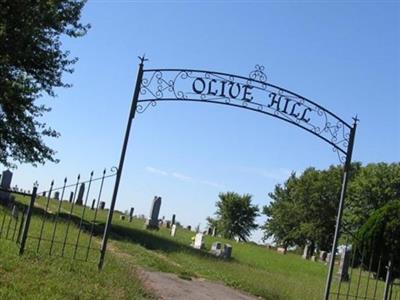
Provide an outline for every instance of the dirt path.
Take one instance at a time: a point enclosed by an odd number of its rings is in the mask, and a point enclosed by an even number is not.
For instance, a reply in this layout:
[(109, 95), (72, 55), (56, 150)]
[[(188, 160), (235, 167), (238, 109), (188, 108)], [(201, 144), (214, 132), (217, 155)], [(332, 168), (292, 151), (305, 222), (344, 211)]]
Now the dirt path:
[(259, 298), (245, 294), (244, 293), (219, 283), (212, 282), (202, 279), (185, 280), (178, 278), (175, 274), (158, 272), (153, 272), (142, 270), (139, 273), (146, 287), (153, 291), (160, 299), (165, 300), (242, 300), (254, 300)]
[[(257, 300), (261, 299), (232, 288), (228, 287), (221, 283), (212, 282), (201, 278), (193, 278), (190, 280), (186, 280), (179, 278), (176, 274), (150, 271), (140, 268), (137, 273), (141, 279), (146, 289), (150, 290), (159, 300)], [(111, 242), (108, 247), (108, 250), (115, 255), (122, 259), (133, 259), (131, 254), (121, 251), (115, 244)], [(159, 254), (155, 253), (158, 257), (168, 260), (167, 258)], [(176, 264), (175, 262), (167, 261), (170, 263)]]

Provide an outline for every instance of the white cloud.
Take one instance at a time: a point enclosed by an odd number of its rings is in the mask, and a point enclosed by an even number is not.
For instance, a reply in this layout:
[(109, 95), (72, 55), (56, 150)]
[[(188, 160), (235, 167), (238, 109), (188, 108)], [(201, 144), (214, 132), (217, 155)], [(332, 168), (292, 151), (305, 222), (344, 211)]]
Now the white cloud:
[(146, 168), (146, 172), (147, 171), (150, 173), (166, 176), (169, 174), (165, 171), (149, 166), (147, 166)]
[(180, 180), (185, 181), (193, 181), (193, 178), (189, 176), (179, 173), (175, 172), (174, 173), (173, 171), (172, 176)]
[(287, 179), (293, 171), (283, 168), (273, 169), (269, 170), (257, 168), (242, 168), (241, 170), (246, 173), (249, 173), (264, 177), (275, 181), (283, 181)]
[(225, 189), (225, 186), (221, 184), (213, 182), (211, 182), (206, 180), (202, 180), (198, 182), (200, 182), (200, 183), (213, 187), (221, 189)]
[(206, 180), (201, 180), (195, 179), (192, 177), (178, 172), (174, 172), (170, 173), (157, 168), (151, 167), (152, 166), (148, 166), (145, 168), (147, 172), (158, 175), (166, 176), (170, 176), (181, 181), (187, 182), (191, 182), (199, 184), (207, 185), (212, 187), (220, 189), (224, 189), (225, 187), (224, 185), (210, 181)]

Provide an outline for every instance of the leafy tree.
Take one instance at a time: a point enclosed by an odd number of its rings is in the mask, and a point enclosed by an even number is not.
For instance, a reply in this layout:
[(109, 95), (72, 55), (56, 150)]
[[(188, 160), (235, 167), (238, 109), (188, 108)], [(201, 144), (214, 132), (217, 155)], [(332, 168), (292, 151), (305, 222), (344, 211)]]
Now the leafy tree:
[(355, 232), (364, 224), (372, 213), (393, 199), (400, 198), (400, 163), (393, 163), (389, 164), (381, 162), (383, 163), (372, 163), (362, 167), (353, 179), (349, 184), (348, 195), (346, 199), (346, 203), (344, 215), (344, 222), (349, 230), (347, 231)]
[(62, 81), (62, 73), (73, 73), (72, 65), (78, 60), (74, 58), (69, 58), (69, 52), (61, 49), (61, 36), (76, 37), (83, 36), (87, 32), (89, 25), (80, 24), (80, 13), (86, 1), (70, 0), (42, 0), (30, 1), (0, 0), (0, 163), (6, 166), (15, 166), (12, 160), (22, 163), (43, 163), (48, 160), (55, 162), (55, 151), (44, 144), (43, 137), (58, 137), (59, 133), (40, 120), (44, 113), (50, 111), (49, 107), (37, 103), (37, 99), (43, 95), (55, 96), (54, 87), (70, 87)]
[(283, 186), (277, 185), (273, 193), (270, 193), (271, 203), (263, 208), (263, 212), (268, 218), (263, 227), (265, 231), (265, 238), (272, 237), (275, 242), (285, 247), (297, 245), (302, 246), (309, 242), (312, 251), (315, 247), (326, 250), (330, 248), (333, 238), (333, 234), (339, 197), (342, 172), (341, 167), (337, 166), (332, 166), (327, 170), (320, 171), (313, 168), (308, 168), (298, 177), (293, 173)]
[(295, 198), (292, 197), (294, 188), (296, 187), (298, 178), (294, 172), (285, 182), (283, 186), (279, 184), (275, 186), (274, 192), (270, 193), (269, 196), (273, 201), (267, 206), (263, 206), (263, 213), (268, 217), (268, 221), (261, 227), (264, 231), (264, 240), (272, 237), (277, 244), (287, 249), (289, 247), (298, 244), (302, 244), (305, 242), (300, 237), (298, 224), (300, 223), (298, 209), (298, 205)]
[(248, 194), (240, 195), (234, 192), (219, 193), (219, 199), (216, 203), (217, 210), (215, 219), (207, 218), (209, 224), (212, 224), (218, 228), (218, 232), (224, 237), (230, 239), (237, 238), (242, 241), (246, 241), (250, 235), (251, 231), (257, 228), (259, 226), (255, 223), (255, 219), (258, 215), (258, 206), (251, 204), (252, 196)]
[(379, 261), (381, 261), (381, 266), (386, 266), (390, 259), (395, 268), (394, 273), (392, 278), (400, 277), (400, 268), (399, 270), (400, 259), (400, 197), (396, 200), (389, 200), (385, 205), (373, 212), (364, 225), (359, 230), (356, 236), (354, 243), (358, 249), (364, 249), (364, 266), (369, 266), (368, 261), (372, 258), (372, 271), (377, 273), (379, 268), (380, 271), (377, 277), (384, 278), (386, 271), (384, 267), (378, 267)]

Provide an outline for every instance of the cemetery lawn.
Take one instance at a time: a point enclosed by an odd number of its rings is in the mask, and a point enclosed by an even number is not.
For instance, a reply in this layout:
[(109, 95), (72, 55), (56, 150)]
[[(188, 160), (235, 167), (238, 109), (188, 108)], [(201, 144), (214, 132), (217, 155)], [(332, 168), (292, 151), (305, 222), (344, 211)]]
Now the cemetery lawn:
[[(151, 293), (145, 290), (136, 270), (143, 268), (149, 270), (174, 273), (183, 279), (200, 278), (221, 282), (228, 286), (244, 291), (264, 299), (308, 299), (322, 299), (325, 282), (327, 266), (321, 263), (303, 260), (299, 255), (291, 253), (282, 255), (271, 249), (251, 243), (238, 243), (220, 238), (205, 236), (205, 248), (209, 249), (214, 241), (231, 244), (233, 248), (231, 260), (225, 261), (214, 257), (205, 250), (196, 250), (190, 247), (191, 239), (196, 233), (178, 227), (175, 238), (170, 236), (169, 229), (161, 228), (157, 231), (144, 230), (144, 220), (134, 219), (131, 224), (126, 220), (120, 220), (120, 212), (115, 212), (111, 235), (107, 251), (105, 266), (103, 272), (97, 272), (96, 260), (98, 256), (90, 255), (95, 261), (83, 263), (69, 259), (48, 256), (48, 245), (43, 245), (38, 255), (35, 250), (37, 241), (33, 240), (29, 243), (26, 254), (20, 258), (16, 253), (15, 245), (0, 239), (0, 298), (26, 298), (30, 293), (41, 298), (85, 299), (90, 298), (103, 299), (107, 298), (120, 299), (153, 299)], [(103, 228), (108, 211), (100, 211), (98, 217), (98, 227)], [(45, 207), (45, 199), (39, 197), (35, 205), (39, 209)], [(59, 201), (52, 200), (49, 205), (50, 211), (56, 211)], [(384, 283), (379, 281), (377, 298), (381, 298)], [(361, 292), (367, 281), (366, 273), (359, 284)], [(41, 218), (34, 215), (33, 222), (36, 227), (40, 226)], [(85, 218), (90, 221), (94, 212), (86, 209)], [(81, 215), (82, 207), (77, 206), (74, 212), (77, 217)], [(351, 291), (355, 291), (359, 283), (355, 282), (349, 286)], [(64, 201), (61, 209), (69, 210), (70, 204)], [(341, 285), (342, 292), (348, 289), (349, 284), (345, 283)], [(21, 203), (27, 203), (28, 199), (18, 198)], [(333, 283), (333, 290), (337, 289), (337, 283)], [(99, 235), (95, 242), (101, 241)], [(46, 232), (51, 231), (49, 226)], [(72, 239), (76, 238), (72, 233)]]
[[(39, 253), (36, 253), (37, 245), (37, 240), (28, 240), (25, 254), (19, 257), (17, 245), (11, 241), (0, 239), (0, 299), (139, 299), (156, 299), (151, 293), (145, 290), (135, 271), (136, 267), (111, 254), (107, 255), (107, 263), (102, 272), (98, 272), (96, 261), (86, 262), (48, 255), (49, 245), (45, 243), (41, 245)], [(42, 220), (38, 215), (32, 215), (31, 227), (34, 234), (41, 228)], [(71, 227), (70, 231), (72, 239), (77, 237), (77, 230)], [(49, 235), (49, 227), (44, 227), (44, 235)], [(0, 216), (2, 220), (4, 208), (0, 205)], [(60, 232), (65, 230), (64, 225), (60, 224)]]

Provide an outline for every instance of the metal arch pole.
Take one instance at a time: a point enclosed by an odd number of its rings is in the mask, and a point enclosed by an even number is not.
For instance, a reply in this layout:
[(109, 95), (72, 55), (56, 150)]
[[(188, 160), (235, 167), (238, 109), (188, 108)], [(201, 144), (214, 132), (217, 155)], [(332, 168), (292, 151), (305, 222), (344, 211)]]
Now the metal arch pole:
[(339, 203), (338, 212), (336, 222), (334, 237), (333, 243), (331, 251), (331, 255), (329, 263), (329, 267), (324, 294), (324, 300), (329, 300), (329, 296), (330, 292), (333, 273), (335, 259), (335, 255), (339, 237), (340, 233), (340, 229), (342, 216), (344, 207), (344, 201), (346, 193), (347, 186), (349, 173), (351, 168), (351, 164), (354, 141), (357, 125), (358, 118), (354, 119), (353, 127), (351, 128), (348, 147), (347, 152), (346, 160), (344, 166), (344, 172), (342, 180), (342, 184)]
[(107, 244), (113, 216), (114, 209), (116, 201), (122, 172), (130, 133), (132, 122), (135, 116), (140, 90), (140, 88), (143, 76), (143, 71), (144, 61), (146, 61), (145, 56), (139, 57), (140, 61), (136, 84), (132, 101), (127, 125), (124, 140), (120, 158), (119, 165), (117, 170), (116, 179), (113, 192), (111, 203), (106, 223), (102, 241), (101, 246), (100, 258), (98, 264), (98, 269), (101, 270), (103, 266)]

